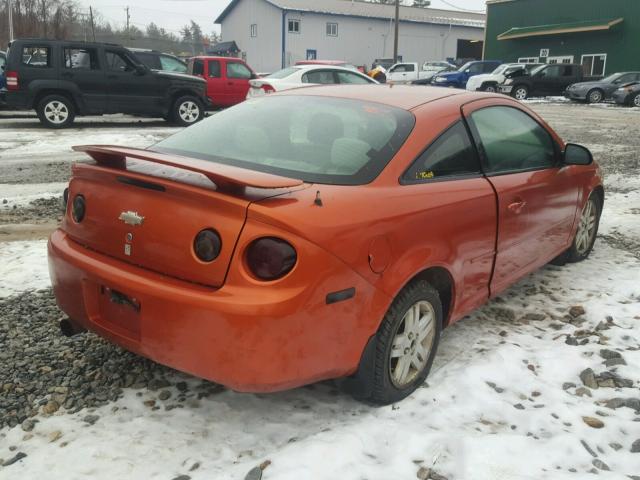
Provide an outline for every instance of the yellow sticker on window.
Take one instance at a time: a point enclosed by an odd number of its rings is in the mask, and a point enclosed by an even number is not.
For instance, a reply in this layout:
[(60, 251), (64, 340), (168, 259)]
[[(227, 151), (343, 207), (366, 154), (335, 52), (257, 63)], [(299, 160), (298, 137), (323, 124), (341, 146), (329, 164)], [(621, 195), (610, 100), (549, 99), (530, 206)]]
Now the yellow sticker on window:
[(416, 179), (429, 179), (434, 177), (434, 172), (432, 171), (421, 171), (416, 173)]

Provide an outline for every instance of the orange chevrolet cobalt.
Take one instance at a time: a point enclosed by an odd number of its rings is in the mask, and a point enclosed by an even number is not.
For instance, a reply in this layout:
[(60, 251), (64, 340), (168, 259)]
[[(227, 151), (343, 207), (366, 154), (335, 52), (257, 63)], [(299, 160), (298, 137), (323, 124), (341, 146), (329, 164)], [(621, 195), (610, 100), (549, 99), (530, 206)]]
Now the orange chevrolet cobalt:
[(80, 146), (93, 160), (73, 165), (64, 221), (48, 243), (50, 273), (57, 302), (69, 318), (60, 325), (66, 334), (89, 330), (129, 350), (175, 368), (245, 392), (270, 392), (334, 378), (359, 399), (383, 405), (406, 397), (424, 381), (434, 360), (441, 330), (549, 261), (559, 264), (584, 260), (592, 250), (605, 197), (600, 171), (586, 147), (564, 143), (544, 121), (525, 106), (508, 97), (429, 87), (369, 85), (307, 87), (253, 99), (217, 114), (146, 149), (111, 146)]

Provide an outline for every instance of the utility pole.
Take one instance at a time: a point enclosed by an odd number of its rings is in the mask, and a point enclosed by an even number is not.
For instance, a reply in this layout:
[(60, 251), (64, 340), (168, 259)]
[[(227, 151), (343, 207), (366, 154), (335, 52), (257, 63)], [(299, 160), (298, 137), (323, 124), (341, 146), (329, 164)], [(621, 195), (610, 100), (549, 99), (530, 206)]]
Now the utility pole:
[(126, 34), (128, 40), (130, 36), (129, 32), (130, 24), (130, 17), (129, 6), (127, 6), (125, 7), (126, 15)]
[(13, 18), (13, 7), (12, 0), (7, 0), (8, 6), (8, 12), (9, 34), (9, 42), (13, 41), (14, 37)]
[(92, 32), (93, 42), (96, 42), (95, 29), (94, 19), (92, 10), (92, 6), (90, 6), (90, 16), (91, 28)]
[(395, 20), (394, 43), (394, 56), (393, 54), (394, 63), (398, 63), (398, 40), (399, 36), (398, 32), (399, 28), (399, 14), (400, 0), (395, 0)]

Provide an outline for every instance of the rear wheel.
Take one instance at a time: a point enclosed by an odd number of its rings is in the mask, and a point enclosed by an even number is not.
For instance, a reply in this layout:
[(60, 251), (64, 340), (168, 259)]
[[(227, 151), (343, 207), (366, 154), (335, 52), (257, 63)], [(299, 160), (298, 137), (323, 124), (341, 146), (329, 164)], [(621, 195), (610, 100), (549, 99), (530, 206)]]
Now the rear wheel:
[(637, 93), (631, 100), (631, 105), (636, 107), (640, 107), (640, 93)]
[(67, 97), (60, 95), (48, 95), (39, 102), (36, 109), (40, 122), (45, 126), (49, 128), (64, 128), (69, 126), (73, 123), (75, 116), (75, 109), (73, 104)]
[(204, 116), (204, 109), (200, 100), (192, 96), (185, 96), (178, 98), (174, 104), (171, 117), (174, 122), (182, 126), (189, 126), (201, 120)]
[(600, 103), (604, 99), (604, 95), (602, 91), (598, 89), (594, 89), (590, 91), (589, 91), (587, 95), (587, 99), (588, 103)]
[(495, 85), (491, 84), (483, 86), (482, 90), (489, 93), (493, 93), (497, 92), (497, 89)]
[(518, 100), (523, 100), (527, 99), (529, 94), (528, 89), (526, 86), (522, 85), (517, 85), (519, 86), (514, 87), (512, 95)]
[(385, 316), (379, 329), (374, 338), (375, 350), (371, 357), (363, 356), (363, 362), (371, 362), (371, 365), (360, 365), (357, 375), (357, 380), (362, 383), (367, 394), (359, 398), (363, 400), (382, 405), (392, 403), (403, 399), (419, 387), (428, 375), (436, 353), (442, 326), (442, 305), (437, 291), (425, 281), (416, 281), (405, 287), (398, 295)]

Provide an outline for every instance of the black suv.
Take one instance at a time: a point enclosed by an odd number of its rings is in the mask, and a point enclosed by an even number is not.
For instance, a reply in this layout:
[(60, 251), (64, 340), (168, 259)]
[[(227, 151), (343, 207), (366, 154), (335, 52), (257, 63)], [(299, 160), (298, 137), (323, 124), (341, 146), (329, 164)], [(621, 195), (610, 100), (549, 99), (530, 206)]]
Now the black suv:
[(204, 117), (204, 109), (210, 105), (206, 95), (206, 82), (195, 76), (151, 70), (140, 62), (133, 53), (120, 45), (39, 39), (20, 39), (10, 43), (5, 71), (7, 84), (6, 102), (10, 108), (35, 109), (41, 122), (47, 127), (62, 128), (71, 125), (76, 115), (93, 115), (121, 113), (155, 117), (159, 116), (183, 126), (191, 125)]

